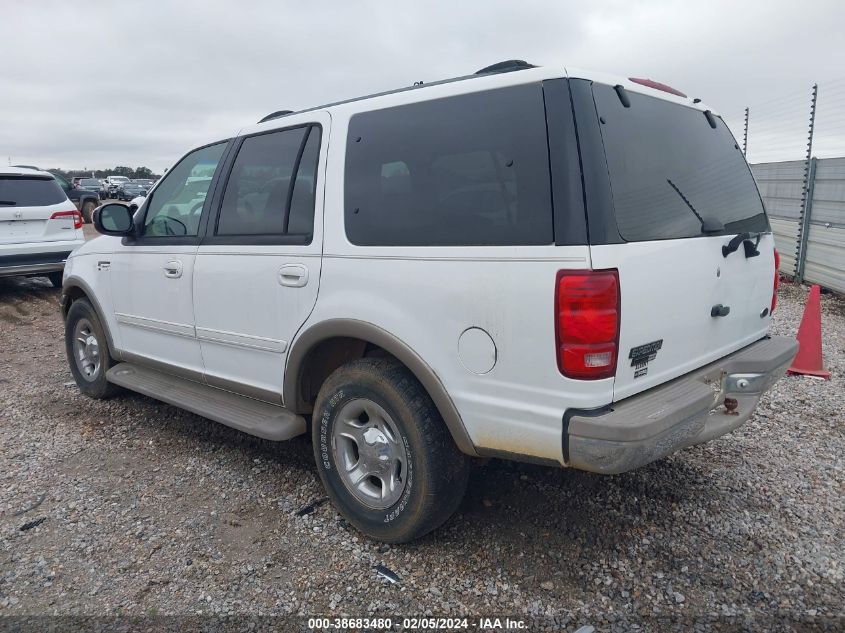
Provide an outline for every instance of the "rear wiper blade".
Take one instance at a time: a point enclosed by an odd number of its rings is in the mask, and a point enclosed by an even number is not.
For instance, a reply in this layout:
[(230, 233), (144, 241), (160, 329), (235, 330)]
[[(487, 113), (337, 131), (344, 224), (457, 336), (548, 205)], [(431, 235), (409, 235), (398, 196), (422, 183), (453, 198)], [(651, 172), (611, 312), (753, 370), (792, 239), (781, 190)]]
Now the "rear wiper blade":
[(14, 201), (12, 201), (0, 200), (0, 206), (15, 206), (18, 204)]
[(687, 198), (681, 191), (672, 181), (671, 179), (666, 179), (669, 184), (681, 198), (686, 205), (699, 221), (701, 228), (701, 232), (705, 234), (710, 233), (718, 233), (724, 231), (725, 228), (722, 222), (712, 217), (702, 217)]

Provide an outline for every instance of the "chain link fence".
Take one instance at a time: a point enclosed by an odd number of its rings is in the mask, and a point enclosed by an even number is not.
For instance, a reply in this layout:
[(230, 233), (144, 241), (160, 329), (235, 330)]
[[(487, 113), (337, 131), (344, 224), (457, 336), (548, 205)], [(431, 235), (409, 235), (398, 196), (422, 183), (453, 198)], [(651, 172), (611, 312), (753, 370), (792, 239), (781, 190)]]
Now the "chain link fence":
[(769, 215), (781, 261), (780, 271), (798, 280), (817, 284), (845, 294), (845, 78), (821, 83), (748, 106), (745, 110), (724, 117), (741, 144), (757, 181)]

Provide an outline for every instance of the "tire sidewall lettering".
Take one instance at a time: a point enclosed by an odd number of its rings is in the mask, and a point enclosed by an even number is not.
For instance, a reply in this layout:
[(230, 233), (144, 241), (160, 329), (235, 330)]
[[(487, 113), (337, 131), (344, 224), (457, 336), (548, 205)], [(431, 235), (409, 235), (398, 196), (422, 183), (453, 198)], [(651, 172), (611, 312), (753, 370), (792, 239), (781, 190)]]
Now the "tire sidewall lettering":
[(329, 426), (334, 413), (337, 411), (337, 406), (344, 397), (344, 391), (341, 389), (330, 398), (329, 402), (329, 406), (325, 408), (320, 421), (320, 431), (319, 436), (321, 464), (324, 470), (328, 471), (332, 470), (332, 465), (330, 457), (329, 434)]
[(406, 455), (406, 461), (408, 468), (406, 485), (402, 495), (399, 500), (385, 516), (383, 522), (390, 523), (398, 518), (406, 508), (410, 500), (413, 490), (413, 474), (414, 472), (412, 455), (409, 446), (409, 442), (407, 436), (402, 434), (403, 445)]
[[(331, 427), (334, 422), (336, 414), (344, 400), (351, 399), (358, 397), (351, 393), (347, 399), (347, 393), (341, 388), (330, 398), (320, 418), (319, 425), (319, 441), (320, 463), (323, 470), (327, 472), (336, 471), (333, 465), (331, 446)], [(407, 476), (406, 485), (402, 495), (398, 501), (386, 511), (382, 519), (383, 523), (388, 524), (398, 520), (410, 504), (414, 486), (414, 471), (413, 458), (408, 437), (403, 432), (402, 437), (403, 448), (406, 454)], [(354, 499), (350, 499), (351, 503), (358, 504)], [(365, 508), (358, 506), (361, 511)], [(380, 403), (383, 407), (386, 403)], [(335, 477), (339, 477), (338, 473)]]

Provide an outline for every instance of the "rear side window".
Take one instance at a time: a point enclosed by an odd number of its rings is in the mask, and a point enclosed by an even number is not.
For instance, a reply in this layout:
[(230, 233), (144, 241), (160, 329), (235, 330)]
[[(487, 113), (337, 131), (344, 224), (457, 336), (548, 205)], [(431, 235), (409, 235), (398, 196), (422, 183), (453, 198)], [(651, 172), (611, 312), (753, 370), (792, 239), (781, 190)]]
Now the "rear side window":
[(67, 198), (60, 186), (53, 178), (14, 177), (0, 176), (0, 206), (12, 206), (25, 207), (48, 206), (64, 202)]
[(220, 236), (297, 235), (310, 235), (313, 230), (317, 159), (319, 153), (320, 127), (312, 126), (285, 130), (248, 137), (241, 144), (224, 192), (216, 234)]
[(537, 83), (428, 101), (359, 114), (351, 118), (347, 143), (345, 185), (345, 218), (347, 238), (354, 244), (399, 246), (508, 245), (534, 245), (554, 243), (548, 156), (542, 89)]
[(298, 235), (309, 235), (313, 232), (313, 228), (315, 208), (316, 178), (320, 144), (320, 127), (311, 127), (302, 155), (291, 195), (290, 207), (286, 223), (283, 229), (285, 234)]
[(621, 236), (627, 241), (642, 241), (702, 236), (702, 220), (713, 220), (725, 225), (724, 234), (768, 230), (768, 224), (760, 197), (749, 168), (732, 135), (721, 118), (714, 116), (715, 130), (701, 111), (656, 98), (629, 92), (630, 108), (625, 108), (612, 87), (596, 84), (593, 89), (607, 161), (617, 225)]

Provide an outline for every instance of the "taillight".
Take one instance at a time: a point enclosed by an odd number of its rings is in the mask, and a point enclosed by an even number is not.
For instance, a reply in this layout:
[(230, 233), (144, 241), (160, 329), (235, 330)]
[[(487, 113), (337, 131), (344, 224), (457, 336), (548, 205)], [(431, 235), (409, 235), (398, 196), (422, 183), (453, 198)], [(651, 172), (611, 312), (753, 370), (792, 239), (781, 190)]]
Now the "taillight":
[(74, 209), (75, 210), (62, 211), (58, 211), (53, 213), (50, 217), (50, 219), (54, 219), (68, 217), (72, 217), (74, 222), (74, 229), (78, 229), (82, 228), (83, 224), (83, 219), (81, 214), (78, 210)]
[(779, 273), (780, 257), (778, 251), (774, 248), (774, 274), (773, 291), (771, 303), (770, 314), (774, 313), (777, 303), (777, 295), (779, 284)]
[(555, 316), (557, 359), (560, 372), (570, 378), (591, 380), (612, 377), (615, 373), (617, 361), (620, 314), (620, 293), (618, 272), (614, 270), (592, 271), (564, 271), (558, 271), (556, 282)]

